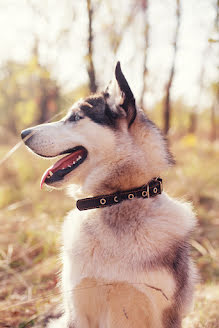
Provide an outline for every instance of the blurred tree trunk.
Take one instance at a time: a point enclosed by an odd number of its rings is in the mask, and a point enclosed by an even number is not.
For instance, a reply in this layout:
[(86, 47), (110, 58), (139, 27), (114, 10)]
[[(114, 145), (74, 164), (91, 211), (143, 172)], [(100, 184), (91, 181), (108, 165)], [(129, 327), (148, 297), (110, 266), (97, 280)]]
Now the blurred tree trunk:
[[(17, 132), (16, 125), (16, 118), (12, 115), (11, 115), (9, 120), (8, 121), (8, 127), (9, 131), (11, 131), (15, 136)], [(14, 102), (17, 100), (13, 99), (17, 97), (11, 97), (11, 100), (9, 97), (8, 101), (9, 107), (9, 112), (13, 113), (14, 111)]]
[(93, 60), (93, 26), (92, 28), (93, 20), (93, 11), (92, 7), (91, 0), (87, 0), (87, 4), (88, 22), (88, 38), (87, 45), (88, 49), (87, 60), (87, 69), (89, 80), (89, 87), (91, 92), (94, 93), (97, 91), (97, 87), (96, 82), (95, 72)]
[[(203, 52), (202, 59), (202, 64), (199, 79), (200, 83), (200, 87), (199, 92), (197, 103), (193, 110), (190, 114), (190, 120), (188, 132), (191, 133), (195, 133), (198, 125), (198, 108), (199, 110), (201, 96), (203, 92), (204, 88), (204, 78), (206, 67), (206, 58), (208, 58), (210, 53), (212, 44), (216, 41), (210, 37), (207, 42), (207, 46)], [(215, 115), (217, 106), (218, 99), (217, 101), (217, 96), (216, 94), (216, 99), (211, 108), (211, 140), (215, 140), (216, 138), (216, 120)], [(218, 27), (219, 7), (219, 0), (217, 0), (215, 6), (216, 15), (215, 16), (214, 24), (216, 31), (218, 31)]]
[(205, 71), (206, 57), (208, 53), (209, 49), (209, 44), (206, 49), (203, 53), (202, 64), (200, 75), (199, 77), (200, 85), (199, 91), (198, 98), (196, 106), (194, 106), (193, 111), (190, 113), (189, 124), (188, 132), (194, 134), (197, 128), (198, 122), (198, 110), (200, 106), (200, 101), (204, 87), (204, 79)]
[(144, 96), (146, 92), (146, 79), (148, 71), (147, 64), (147, 58), (149, 42), (149, 29), (148, 12), (149, 0), (144, 0), (142, 3), (142, 5), (144, 12), (145, 25), (144, 32), (144, 38), (145, 44), (143, 58), (143, 73), (142, 80), (143, 84), (140, 99), (140, 105), (142, 109), (144, 106)]
[[(11, 132), (16, 135), (17, 133), (16, 124), (17, 116), (16, 118), (15, 108), (15, 104), (21, 100), (21, 98), (19, 92), (19, 87), (18, 87), (15, 75), (17, 73), (16, 68), (16, 67), (12, 62), (8, 61), (1, 69), (2, 72), (4, 77), (3, 78), (0, 84), (0, 98), (7, 113), (5, 116), (7, 117), (6, 121), (7, 123), (5, 124), (7, 129)], [(3, 115), (4, 111), (0, 114)], [(1, 113), (1, 108), (0, 111)]]
[(170, 126), (171, 112), (170, 93), (174, 77), (175, 71), (175, 65), (178, 48), (179, 28), (180, 28), (181, 20), (181, 11), (180, 0), (176, 0), (176, 21), (177, 19), (173, 44), (174, 46), (174, 51), (172, 64), (168, 81), (166, 85), (166, 90), (165, 95), (164, 106), (163, 117), (164, 127), (163, 129), (165, 134), (169, 134), (168, 133)]
[[(118, 60), (117, 55), (124, 36), (127, 30), (133, 22), (137, 13), (138, 8), (139, 4), (141, 10), (142, 8), (140, 1), (138, 0), (133, 1), (130, 6), (127, 13), (123, 15), (122, 20), (123, 22), (119, 28), (118, 25), (118, 19), (117, 14), (118, 14), (115, 10), (114, 2), (110, 0), (106, 0), (108, 1), (105, 1), (107, 7), (108, 15), (109, 20), (108, 23), (104, 22), (104, 24), (103, 33), (108, 37), (108, 41), (110, 46), (111, 47), (114, 61)], [(143, 1), (147, 1), (145, 0), (140, 0)]]
[[(219, 113), (219, 84), (217, 83), (216, 82), (215, 89), (215, 100), (211, 108), (211, 140), (212, 142), (216, 140), (217, 138), (217, 130), (218, 132), (217, 125), (217, 116)], [(216, 3), (216, 15), (214, 24), (215, 28), (216, 31), (219, 32), (219, 0), (217, 0)], [(211, 43), (210, 40), (209, 42)], [(212, 39), (211, 41), (213, 41)]]
[(197, 106), (195, 106), (189, 116), (189, 124), (188, 133), (195, 133), (197, 126)]
[(40, 86), (40, 98), (38, 103), (40, 111), (39, 120), (38, 119), (38, 124), (42, 124), (46, 122), (48, 120), (47, 109), (46, 103), (47, 105), (46, 96), (46, 91), (43, 85), (43, 81), (41, 81)]
[(212, 104), (211, 111), (211, 141), (214, 142), (217, 138), (217, 126), (216, 117), (217, 117), (216, 113), (218, 113), (219, 109), (219, 90), (217, 90), (217, 92), (214, 103)]
[(41, 124), (46, 122), (50, 120), (58, 110), (59, 90), (58, 86), (51, 84), (49, 80), (42, 78), (41, 78), (39, 82), (40, 82), (39, 91), (39, 96), (37, 100), (37, 103), (39, 107), (40, 111), (39, 119), (38, 120), (38, 124)]
[(51, 80), (49, 76), (43, 76), (47, 73), (45, 69), (39, 62), (39, 54), (38, 50), (39, 46), (39, 41), (37, 37), (35, 37), (35, 42), (32, 54), (32, 59), (35, 60), (36, 68), (38, 72), (39, 76), (38, 85), (38, 94), (35, 99), (37, 104), (38, 104), (39, 112), (38, 124), (42, 124), (46, 122), (56, 113), (58, 109), (59, 89), (55, 82)]

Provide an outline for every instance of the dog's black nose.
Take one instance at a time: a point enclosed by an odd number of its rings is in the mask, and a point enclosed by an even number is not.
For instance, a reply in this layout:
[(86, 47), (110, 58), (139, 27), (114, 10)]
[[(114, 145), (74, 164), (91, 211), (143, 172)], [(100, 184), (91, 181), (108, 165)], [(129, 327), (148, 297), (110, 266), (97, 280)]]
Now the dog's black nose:
[(23, 139), (27, 137), (31, 132), (32, 134), (32, 130), (30, 129), (26, 129), (22, 131), (21, 134), (21, 138)]

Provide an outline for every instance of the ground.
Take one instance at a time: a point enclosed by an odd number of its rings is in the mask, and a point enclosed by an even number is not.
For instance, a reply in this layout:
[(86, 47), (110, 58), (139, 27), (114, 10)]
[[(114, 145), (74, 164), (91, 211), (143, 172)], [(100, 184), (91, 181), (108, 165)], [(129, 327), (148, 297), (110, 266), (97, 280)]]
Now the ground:
[[(61, 298), (60, 291), (58, 287), (58, 273), (61, 267), (58, 256), (61, 225), (64, 215), (73, 207), (73, 201), (64, 194), (58, 191), (51, 192), (40, 191), (39, 182), (44, 169), (48, 168), (48, 161), (37, 159), (22, 146), (9, 159), (0, 165), (0, 232), (1, 236), (0, 241), (0, 327), (22, 328), (27, 327), (44, 327), (47, 314), (51, 316), (56, 315), (56, 306)], [(219, 147), (217, 143), (212, 144), (205, 140), (198, 140), (193, 136), (188, 136), (172, 141), (172, 149), (178, 164), (164, 176), (164, 188), (170, 195), (192, 201), (198, 217), (199, 224), (191, 240), (192, 248), (192, 255), (200, 273), (201, 279), (197, 285), (194, 303), (194, 309), (184, 321), (183, 328), (214, 328), (219, 327), (219, 268), (218, 264), (219, 252), (219, 205), (217, 201), (219, 197), (219, 177), (218, 173), (219, 153)], [(0, 145), (0, 160), (7, 153), (10, 148), (17, 140), (12, 138), (9, 142)]]

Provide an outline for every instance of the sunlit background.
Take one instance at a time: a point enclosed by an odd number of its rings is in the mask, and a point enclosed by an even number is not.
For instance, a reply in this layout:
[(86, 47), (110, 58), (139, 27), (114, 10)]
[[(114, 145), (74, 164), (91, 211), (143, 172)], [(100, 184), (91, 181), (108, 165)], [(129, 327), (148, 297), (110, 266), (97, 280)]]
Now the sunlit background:
[(197, 287), (194, 310), (184, 322), (184, 328), (219, 328), (219, 269), (218, 265), (219, 249), (219, 179), (218, 174), (219, 152), (219, 87), (218, 83), (219, 45), (219, 0), (61, 0), (0, 0), (0, 194), (0, 327), (44, 327), (49, 316), (57, 315), (55, 308), (61, 298), (57, 283), (57, 273), (60, 268), (58, 257), (60, 227), (66, 212), (72, 208), (72, 202), (64, 193), (39, 191), (40, 177), (48, 163), (30, 154), (20, 142), (20, 131), (31, 126), (60, 118), (73, 102), (93, 92), (104, 90), (113, 78), (116, 61), (121, 60), (122, 68), (136, 97), (137, 103), (158, 125), (169, 138), (177, 163), (174, 169), (164, 175), (165, 188), (170, 194), (193, 202), (200, 222), (191, 242), (193, 256), (200, 272), (201, 282)]

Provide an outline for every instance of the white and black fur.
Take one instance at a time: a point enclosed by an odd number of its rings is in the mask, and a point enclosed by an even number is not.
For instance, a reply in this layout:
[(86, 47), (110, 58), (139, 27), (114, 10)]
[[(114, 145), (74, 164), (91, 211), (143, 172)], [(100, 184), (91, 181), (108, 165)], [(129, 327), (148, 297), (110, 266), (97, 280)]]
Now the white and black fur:
[[(155, 198), (126, 200), (114, 206), (80, 212), (76, 209), (72, 210), (64, 220), (62, 238), (63, 242), (62, 259), (63, 263), (62, 282), (64, 314), (60, 319), (49, 324), (50, 328), (158, 328), (179, 328), (183, 318), (189, 310), (192, 301), (195, 271), (189, 252), (189, 237), (195, 226), (196, 221), (190, 205), (171, 198), (164, 192)], [(50, 187), (62, 188), (69, 185), (69, 192), (75, 198), (73, 191), (79, 188), (80, 197), (96, 196), (139, 187), (147, 183), (153, 178), (159, 175), (174, 163), (165, 139), (159, 129), (148, 118), (142, 110), (137, 108), (134, 97), (118, 63), (116, 67), (116, 79), (120, 94), (119, 98), (109, 92), (93, 95), (76, 103), (64, 118), (58, 122), (40, 125), (22, 132), (22, 138), (29, 136), (25, 143), (35, 153), (44, 157), (53, 157), (73, 151), (82, 146), (86, 155), (78, 166), (57, 180), (46, 180)]]

